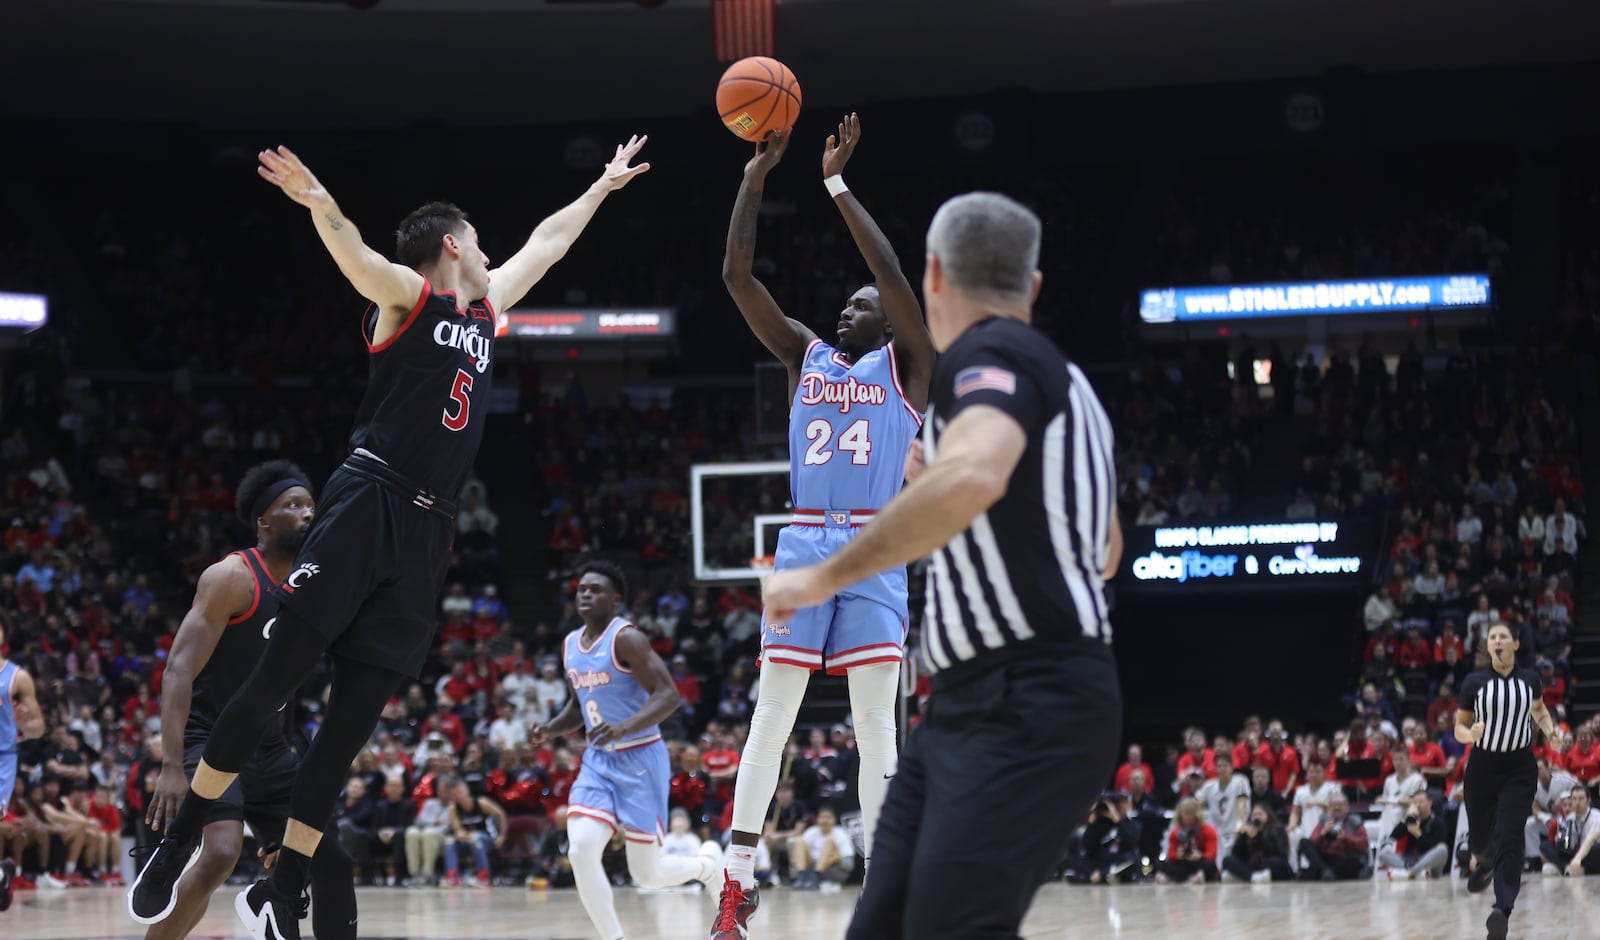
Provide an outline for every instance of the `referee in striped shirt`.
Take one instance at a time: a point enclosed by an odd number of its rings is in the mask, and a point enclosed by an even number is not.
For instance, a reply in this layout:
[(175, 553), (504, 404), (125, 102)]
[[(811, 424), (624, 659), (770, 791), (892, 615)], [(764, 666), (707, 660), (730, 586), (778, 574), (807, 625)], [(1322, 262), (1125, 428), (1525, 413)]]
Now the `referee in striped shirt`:
[(1543, 702), (1540, 675), (1516, 663), (1521, 644), (1512, 628), (1503, 622), (1491, 625), (1486, 639), (1491, 667), (1468, 674), (1461, 687), (1454, 735), (1458, 741), (1473, 745), (1464, 774), (1465, 803), (1474, 868), (1468, 879), (1469, 892), (1482, 892), (1493, 881), (1496, 903), (1486, 922), (1488, 940), (1505, 940), (1509, 918), (1519, 892), (1523, 862), (1523, 828), (1537, 788), (1537, 763), (1532, 751), (1532, 728), (1535, 721), (1548, 739), (1558, 747), (1557, 730)]
[(908, 464), (909, 485), (849, 544), (818, 566), (775, 573), (764, 586), (770, 618), (775, 622), (876, 572), (932, 554), (922, 652), (933, 671), (934, 690), (924, 721), (908, 740), (879, 819), (869, 877), (849, 930), (849, 940), (1015, 938), (1028, 907), (1115, 766), (1122, 709), (1103, 586), (1120, 555), (1110, 422), (1086, 379), (1029, 320), (1042, 277), (1037, 270), (1041, 225), (1035, 214), (1003, 195), (975, 192), (945, 202), (929, 225), (924, 289), (929, 329), (940, 352), (930, 387), (930, 414)]

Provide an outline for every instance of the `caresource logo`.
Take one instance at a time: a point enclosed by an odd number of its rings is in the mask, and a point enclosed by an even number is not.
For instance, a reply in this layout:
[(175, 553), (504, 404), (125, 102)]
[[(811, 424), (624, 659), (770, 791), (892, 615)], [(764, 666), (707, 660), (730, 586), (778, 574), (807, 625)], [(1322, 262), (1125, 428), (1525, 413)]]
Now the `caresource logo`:
[(1301, 545), (1296, 548), (1294, 557), (1273, 556), (1268, 562), (1267, 570), (1270, 575), (1323, 575), (1358, 574), (1361, 570), (1361, 559), (1357, 557), (1345, 557), (1323, 558), (1316, 555), (1312, 545)]
[(1233, 576), (1239, 559), (1238, 555), (1207, 555), (1198, 551), (1191, 550), (1175, 555), (1164, 555), (1159, 552), (1154, 552), (1133, 561), (1132, 572), (1136, 578), (1143, 581), (1164, 580), (1183, 583), (1191, 579)]

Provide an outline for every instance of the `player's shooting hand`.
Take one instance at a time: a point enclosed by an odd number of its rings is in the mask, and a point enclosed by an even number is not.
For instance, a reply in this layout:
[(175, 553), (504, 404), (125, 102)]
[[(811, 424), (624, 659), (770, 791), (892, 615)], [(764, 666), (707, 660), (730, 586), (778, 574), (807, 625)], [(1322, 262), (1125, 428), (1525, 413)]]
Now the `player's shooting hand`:
[(632, 180), (650, 169), (650, 164), (646, 162), (633, 166), (628, 165), (648, 140), (647, 136), (633, 135), (627, 143), (618, 146), (612, 159), (605, 167), (599, 182), (608, 191), (614, 191), (622, 188)]
[(860, 137), (860, 129), (859, 118), (854, 112), (841, 119), (836, 135), (829, 135), (826, 142), (822, 162), (824, 179), (842, 174), (844, 168), (852, 155)]
[(925, 468), (923, 443), (919, 440), (913, 440), (909, 450), (905, 464), (904, 476), (907, 483), (914, 482)]
[(189, 787), (182, 768), (176, 765), (165, 765), (159, 775), (146, 813), (146, 821), (152, 830), (163, 833), (167, 826), (176, 816), (180, 807), (188, 792)]
[(311, 209), (331, 199), (329, 193), (296, 155), (285, 146), (264, 150), (259, 155), (260, 165), (257, 170), (261, 177), (276, 185), (293, 201)]
[(817, 566), (776, 572), (763, 583), (763, 598), (766, 609), (766, 619), (770, 622), (782, 622), (791, 619), (797, 610), (822, 603), (835, 593), (833, 587), (824, 580)]
[(756, 143), (756, 153), (745, 166), (746, 175), (756, 175), (764, 177), (782, 158), (789, 143), (789, 136), (786, 132), (773, 131), (765, 141)]

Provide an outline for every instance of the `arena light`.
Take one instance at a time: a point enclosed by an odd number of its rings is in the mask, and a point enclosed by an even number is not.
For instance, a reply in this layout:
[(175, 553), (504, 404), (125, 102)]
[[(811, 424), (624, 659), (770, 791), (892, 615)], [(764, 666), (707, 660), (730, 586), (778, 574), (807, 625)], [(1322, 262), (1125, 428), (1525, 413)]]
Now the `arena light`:
[(1280, 522), (1228, 525), (1170, 526), (1133, 526), (1125, 530), (1125, 577), (1118, 582), (1127, 586), (1182, 588), (1192, 591), (1209, 588), (1302, 589), (1314, 583), (1331, 587), (1351, 587), (1369, 582), (1377, 559), (1377, 531), (1371, 519), (1356, 519), (1337, 522)]
[(675, 336), (676, 314), (672, 308), (515, 308), (497, 315), (496, 335), (517, 339), (540, 340), (597, 340), (666, 339)]

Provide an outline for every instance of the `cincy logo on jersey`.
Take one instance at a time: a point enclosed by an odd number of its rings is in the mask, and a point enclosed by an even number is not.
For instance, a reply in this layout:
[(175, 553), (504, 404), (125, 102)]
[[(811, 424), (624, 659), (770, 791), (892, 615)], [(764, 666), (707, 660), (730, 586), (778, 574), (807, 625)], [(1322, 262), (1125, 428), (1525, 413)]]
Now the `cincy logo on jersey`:
[(320, 566), (309, 562), (300, 565), (287, 577), (282, 586), (283, 592), (292, 593), (307, 582), (311, 578), (320, 572)]
[(800, 379), (800, 402), (805, 405), (837, 404), (841, 414), (848, 414), (853, 405), (884, 405), (889, 395), (882, 385), (860, 382), (852, 375), (843, 381), (831, 380), (821, 372), (805, 372)]
[(475, 361), (475, 368), (480, 374), (486, 371), (490, 363), (492, 346), (492, 337), (481, 333), (477, 321), (465, 326), (447, 321), (440, 321), (435, 327), (432, 334), (435, 343), (441, 346), (460, 349)]
[(570, 683), (574, 689), (579, 690), (591, 689), (609, 685), (612, 681), (611, 672), (604, 670), (588, 670), (581, 673), (574, 669), (568, 669), (567, 674)]

